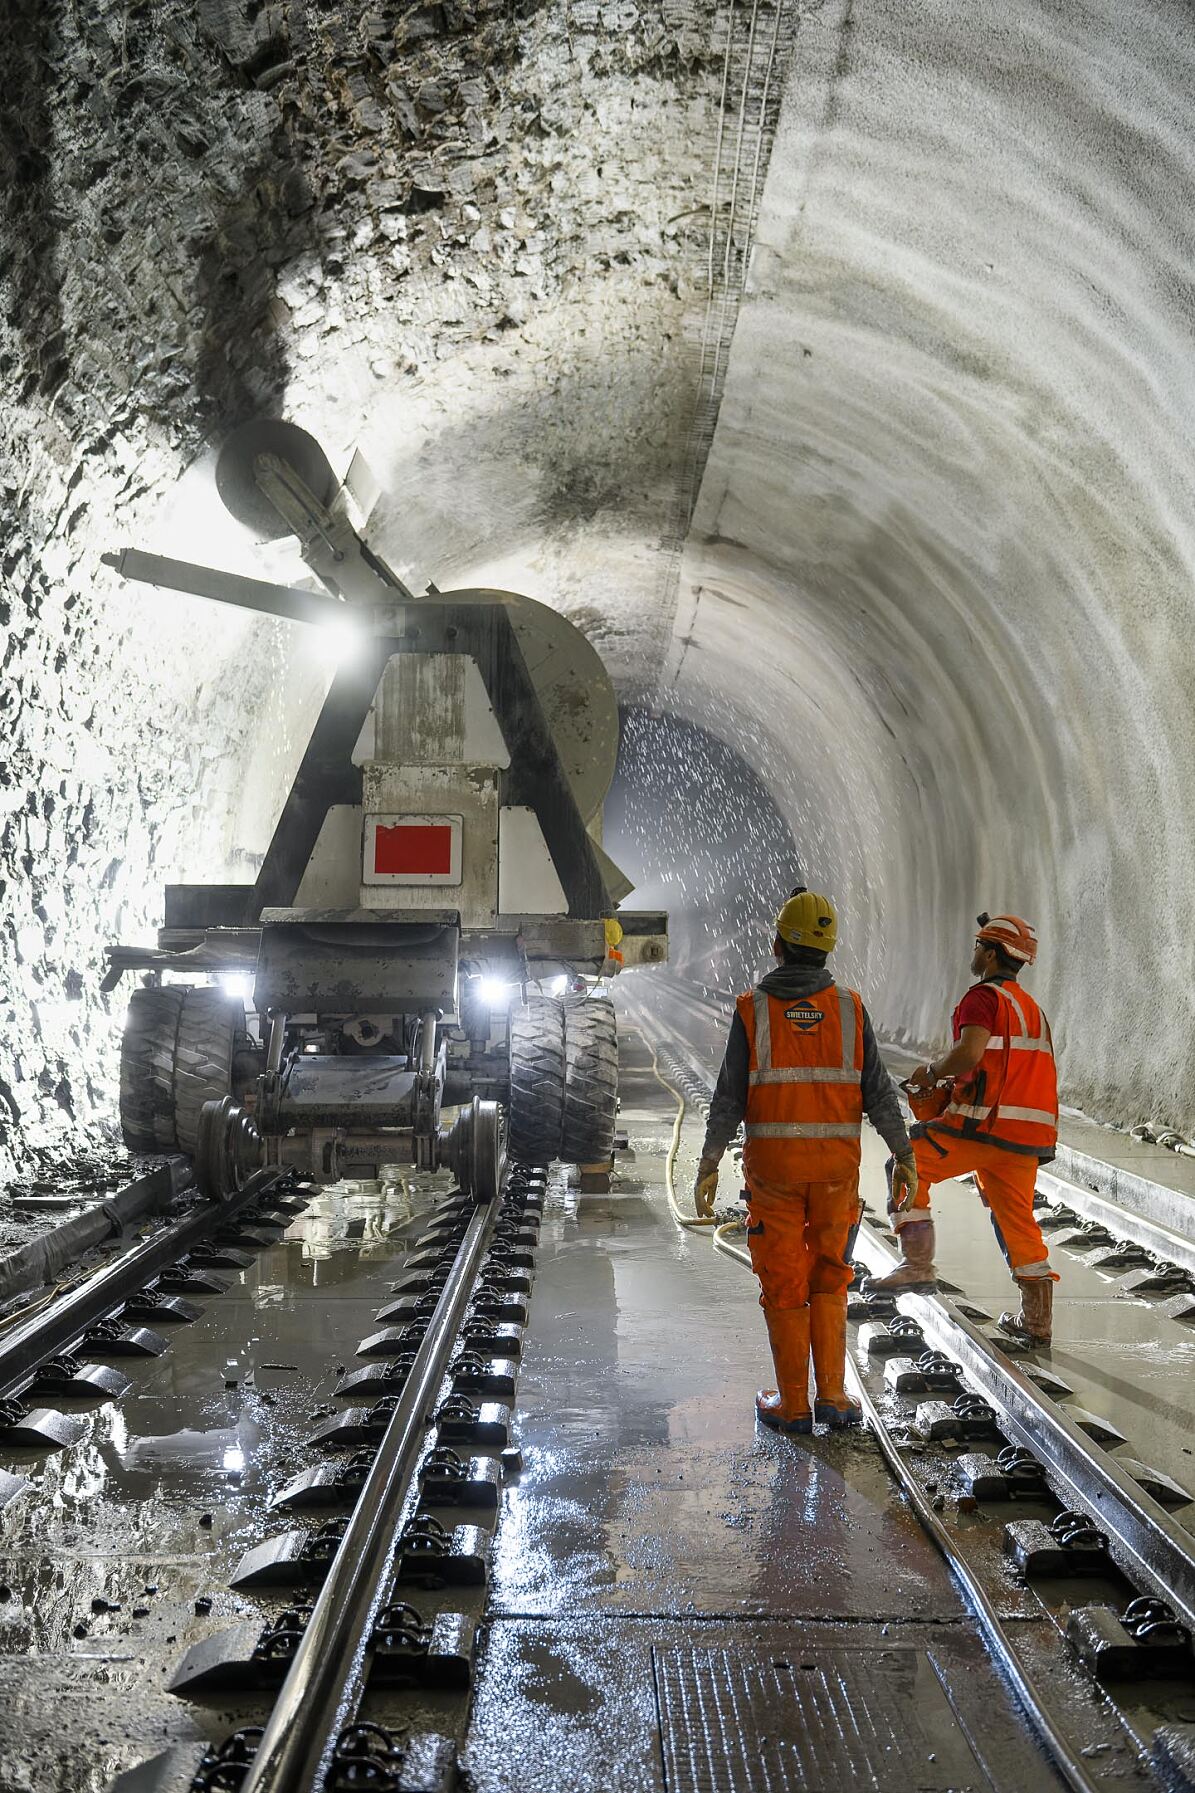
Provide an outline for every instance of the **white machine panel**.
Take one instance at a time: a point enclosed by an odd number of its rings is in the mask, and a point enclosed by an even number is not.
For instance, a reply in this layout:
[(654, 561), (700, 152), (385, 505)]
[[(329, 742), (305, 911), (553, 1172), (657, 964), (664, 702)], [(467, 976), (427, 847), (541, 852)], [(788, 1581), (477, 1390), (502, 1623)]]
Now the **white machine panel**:
[(459, 886), (462, 882), (462, 819), (461, 815), (409, 814), (374, 814), (365, 815), (363, 881), (367, 885)]
[(500, 914), (566, 914), (568, 904), (534, 810), (528, 807), (504, 806), (499, 811), (499, 849), (498, 906)]

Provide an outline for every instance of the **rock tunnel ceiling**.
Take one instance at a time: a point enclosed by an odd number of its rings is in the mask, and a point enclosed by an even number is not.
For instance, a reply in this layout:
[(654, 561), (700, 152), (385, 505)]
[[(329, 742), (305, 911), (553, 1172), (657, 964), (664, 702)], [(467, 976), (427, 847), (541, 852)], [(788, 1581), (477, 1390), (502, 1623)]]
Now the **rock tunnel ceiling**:
[[(936, 1042), (979, 906), (1023, 908), (1045, 942), (1034, 986), (1057, 1023), (1069, 1101), (1109, 1120), (1195, 1123), (1191, 935), (1190, 443), (1192, 53), (1181, 7), (1044, 4), (1013, 20), (1003, 5), (775, 0), (443, 0), (443, 4), (17, 3), (7, 32), (3, 251), (5, 762), (0, 781), (4, 1026), (0, 1047), (0, 1170), (108, 1121), (121, 1000), (96, 995), (103, 942), (149, 935), (164, 879), (251, 876), (320, 696), (320, 674), (281, 625), (213, 616), (201, 602), (120, 588), (98, 555), (125, 542), (199, 556), (211, 530), (171, 500), (181, 473), (237, 420), (264, 410), (291, 416), (320, 436), (341, 469), (359, 441), (385, 488), (375, 543), (408, 580), (519, 586), (565, 610), (600, 647), (626, 700), (687, 720), (723, 740), (758, 776), (812, 878), (836, 891), (844, 910), (843, 966), (890, 1037)], [(1144, 991), (1152, 1026), (1126, 1017), (1125, 986)]]

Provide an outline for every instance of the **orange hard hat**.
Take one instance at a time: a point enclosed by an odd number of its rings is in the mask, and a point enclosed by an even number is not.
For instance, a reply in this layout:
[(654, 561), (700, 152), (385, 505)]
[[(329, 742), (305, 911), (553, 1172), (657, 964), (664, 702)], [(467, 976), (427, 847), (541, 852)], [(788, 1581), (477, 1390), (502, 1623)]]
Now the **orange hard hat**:
[(1035, 928), (1022, 918), (1011, 915), (990, 916), (985, 912), (977, 917), (978, 927), (977, 940), (997, 946), (1010, 957), (1031, 965), (1036, 957), (1038, 943)]

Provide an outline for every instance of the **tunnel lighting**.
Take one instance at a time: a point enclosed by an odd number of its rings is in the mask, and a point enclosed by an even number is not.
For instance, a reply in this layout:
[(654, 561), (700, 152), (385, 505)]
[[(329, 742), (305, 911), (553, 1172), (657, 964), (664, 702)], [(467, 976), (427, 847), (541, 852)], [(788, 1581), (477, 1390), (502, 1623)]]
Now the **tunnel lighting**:
[(482, 1005), (491, 1009), (508, 1006), (516, 986), (504, 980), (488, 977), (484, 977), (479, 980), (478, 993)]
[(224, 1447), (222, 1461), (222, 1466), (225, 1471), (238, 1474), (244, 1470), (246, 1460), (244, 1450), (239, 1444)]
[(365, 633), (358, 621), (346, 615), (307, 629), (308, 655), (318, 664), (338, 668), (355, 659), (365, 642)]
[(549, 995), (555, 997), (563, 995), (567, 986), (567, 977), (562, 974), (550, 979), (547, 986)]
[(246, 973), (221, 973), (218, 980), (222, 989), (230, 996), (238, 997), (247, 1002), (252, 998), (252, 977)]

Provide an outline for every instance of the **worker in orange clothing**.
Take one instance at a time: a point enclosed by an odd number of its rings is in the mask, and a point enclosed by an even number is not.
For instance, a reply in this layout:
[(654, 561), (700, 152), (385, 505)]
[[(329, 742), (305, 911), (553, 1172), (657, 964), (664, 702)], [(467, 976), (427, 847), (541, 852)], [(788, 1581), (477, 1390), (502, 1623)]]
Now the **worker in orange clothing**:
[[(788, 1433), (810, 1433), (815, 1418), (834, 1427), (856, 1425), (863, 1415), (844, 1388), (849, 1238), (858, 1221), (862, 1119), (865, 1111), (894, 1154), (893, 1185), (904, 1200), (916, 1193), (916, 1167), (894, 1086), (881, 1062), (871, 1024), (858, 992), (836, 984), (825, 963), (837, 940), (837, 918), (829, 899), (802, 888), (796, 890), (777, 915), (773, 951), (780, 964), (739, 1000), (710, 1113), (694, 1194), (699, 1215), (712, 1214), (720, 1158), (742, 1122), (745, 1136), (743, 1167), (748, 1189), (748, 1236), (776, 1372), (777, 1388), (758, 1392), (755, 1411), (764, 1425)], [(816, 1382), (816, 1406), (809, 1406), (810, 1355)]]
[(1050, 1344), (1054, 1273), (1033, 1207), (1038, 1166), (1054, 1157), (1058, 1120), (1057, 1077), (1049, 1025), (1041, 1009), (1018, 981), (1020, 970), (1035, 961), (1038, 937), (1030, 924), (1018, 917), (980, 915), (970, 971), (979, 981), (966, 992), (952, 1015), (953, 1047), (936, 1062), (917, 1068), (907, 1084), (917, 1125), (912, 1129), (918, 1173), (916, 1195), (909, 1201), (902, 1191), (889, 1200), (889, 1211), (902, 1248), (902, 1263), (893, 1273), (868, 1285), (875, 1290), (933, 1288), (935, 1236), (929, 1193), (933, 1184), (972, 1173), (1021, 1296), (1020, 1312), (1001, 1314), (999, 1325), (1039, 1347)]

